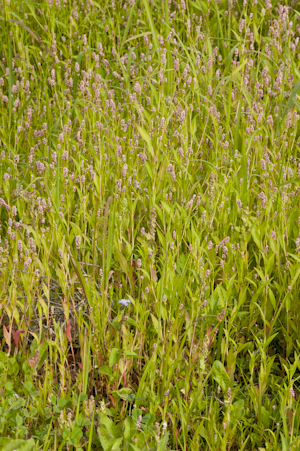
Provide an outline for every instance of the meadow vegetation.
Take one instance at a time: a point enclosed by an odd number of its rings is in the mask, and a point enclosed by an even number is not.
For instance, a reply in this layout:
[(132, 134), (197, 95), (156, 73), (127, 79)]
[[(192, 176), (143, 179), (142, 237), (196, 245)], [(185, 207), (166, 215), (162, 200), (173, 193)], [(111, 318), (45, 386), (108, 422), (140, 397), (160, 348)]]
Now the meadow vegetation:
[(297, 0), (1, 0), (0, 11), (0, 451), (88, 450), (168, 451), (300, 450), (300, 309), (300, 252), (299, 65), (300, 7)]

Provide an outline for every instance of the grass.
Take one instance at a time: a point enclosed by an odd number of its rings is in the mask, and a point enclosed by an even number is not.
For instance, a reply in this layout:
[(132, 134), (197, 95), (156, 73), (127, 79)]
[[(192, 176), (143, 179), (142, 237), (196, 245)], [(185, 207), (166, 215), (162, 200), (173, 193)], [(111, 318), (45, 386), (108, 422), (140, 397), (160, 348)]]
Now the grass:
[(131, 450), (287, 451), (300, 449), (299, 360), (300, 227), (299, 90), (299, 7), (296, 1), (181, 1), (2, 0), (0, 7), (0, 239), (0, 450)]

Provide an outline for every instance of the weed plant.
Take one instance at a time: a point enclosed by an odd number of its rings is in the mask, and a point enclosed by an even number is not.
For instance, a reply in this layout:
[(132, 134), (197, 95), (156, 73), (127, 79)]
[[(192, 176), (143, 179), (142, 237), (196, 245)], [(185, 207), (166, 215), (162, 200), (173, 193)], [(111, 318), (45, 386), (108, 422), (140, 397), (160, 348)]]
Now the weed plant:
[(299, 69), (300, 7), (297, 0), (1, 0), (0, 5), (0, 342), (0, 449), (6, 451), (56, 450), (207, 451), (300, 450), (299, 341), (300, 248)]

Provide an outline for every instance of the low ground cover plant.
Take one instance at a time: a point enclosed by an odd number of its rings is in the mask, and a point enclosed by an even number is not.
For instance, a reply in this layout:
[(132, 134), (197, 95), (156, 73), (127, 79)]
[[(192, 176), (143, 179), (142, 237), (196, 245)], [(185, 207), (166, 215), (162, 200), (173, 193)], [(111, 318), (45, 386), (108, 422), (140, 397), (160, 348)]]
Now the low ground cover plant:
[(300, 87), (299, 57), (300, 9), (298, 1), (250, 0), (98, 0), (2, 0), (0, 7), (0, 373), (0, 449), (6, 451), (57, 450), (185, 450), (300, 450), (299, 363), (300, 224), (299, 93)]

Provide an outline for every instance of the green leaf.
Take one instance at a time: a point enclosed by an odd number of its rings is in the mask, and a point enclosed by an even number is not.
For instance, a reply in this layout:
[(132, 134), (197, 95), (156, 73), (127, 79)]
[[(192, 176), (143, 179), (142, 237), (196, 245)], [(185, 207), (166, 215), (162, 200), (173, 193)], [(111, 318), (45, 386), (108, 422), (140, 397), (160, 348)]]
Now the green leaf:
[(222, 389), (224, 393), (226, 391), (230, 384), (230, 378), (225, 369), (223, 363), (217, 360), (213, 363), (212, 370), (212, 376), (213, 378), (218, 384)]
[(282, 432), (280, 432), (281, 439), (282, 445), (282, 451), (287, 451), (289, 450), (289, 446), (287, 441)]
[[(74, 119), (75, 109), (75, 104), (77, 95), (78, 81), (78, 76), (77, 72), (75, 72), (73, 88), (73, 101), (72, 116), (72, 120)], [(78, 54), (77, 61), (77, 62), (79, 66), (79, 71), (80, 73), (81, 62), (84, 52), (82, 51)]]
[(203, 425), (202, 425), (199, 431), (199, 432), (202, 438), (203, 437), (208, 443), (209, 441), (209, 437), (206, 430)]
[(106, 429), (99, 427), (97, 430), (100, 441), (101, 444), (104, 451), (109, 451), (113, 445), (114, 439), (112, 439), (110, 435)]
[(141, 413), (143, 413), (141, 409), (137, 408), (134, 408), (132, 411), (132, 417), (136, 423), (137, 421), (139, 416), (143, 414)]
[(80, 439), (83, 435), (83, 434), (82, 430), (78, 427), (74, 426), (72, 429), (71, 439), (74, 440), (79, 441)]
[(119, 359), (120, 355), (120, 353), (119, 349), (115, 348), (113, 348), (110, 354), (109, 361), (109, 366), (112, 367), (116, 364)]
[(132, 402), (135, 400), (135, 394), (132, 393), (128, 395), (127, 401)]
[(81, 393), (79, 396), (79, 402), (86, 401), (88, 399), (88, 395), (85, 393)]
[(105, 428), (109, 434), (110, 436), (110, 438), (119, 438), (122, 434), (120, 427), (115, 425), (113, 421), (109, 418), (102, 412), (100, 414), (100, 418), (101, 424), (105, 426)]
[(112, 327), (114, 327), (118, 332), (120, 329), (120, 322), (115, 321), (111, 323)]
[(126, 323), (132, 326), (139, 328), (138, 324), (131, 318), (128, 318), (126, 321)]
[(52, 394), (51, 396), (50, 394), (50, 399), (53, 405), (56, 405), (57, 401), (57, 400), (56, 396)]
[(111, 450), (117, 450), (121, 451), (122, 449), (123, 436), (119, 438), (114, 441), (112, 448), (111, 446)]
[(31, 398), (32, 397), (36, 397), (39, 396), (39, 392), (38, 391), (34, 391), (30, 393)]
[(58, 401), (57, 405), (60, 410), (61, 410), (66, 406), (67, 402), (68, 401), (64, 398), (60, 398)]
[(47, 342), (43, 342), (37, 349), (38, 349), (40, 357), (40, 360), (37, 367), (37, 370), (39, 370), (43, 365), (48, 356), (48, 344)]
[(149, 413), (147, 413), (144, 417), (143, 415), (142, 422), (145, 424), (150, 424), (154, 423), (155, 417), (153, 414)]
[(75, 422), (76, 426), (80, 427), (81, 428), (86, 426), (87, 425), (91, 424), (91, 421), (87, 418), (86, 418), (84, 413), (82, 412), (81, 412)]
[(147, 143), (148, 147), (149, 150), (152, 156), (154, 156), (154, 153), (152, 144), (151, 139), (149, 135), (145, 129), (140, 126), (136, 124), (137, 129), (144, 141)]
[(263, 425), (266, 429), (269, 428), (270, 424), (270, 417), (269, 413), (265, 407), (263, 406), (261, 406), (261, 420), (263, 424)]
[(137, 2), (133, 2), (133, 4), (132, 4), (128, 20), (127, 21), (126, 28), (123, 37), (122, 42), (122, 46), (123, 46), (125, 41), (126, 41), (128, 34), (131, 23), (134, 17), (134, 11), (136, 3)]
[(90, 358), (91, 338), (91, 329), (89, 329), (88, 334), (87, 340), (85, 340), (85, 353), (84, 357), (83, 374), (83, 393), (86, 394), (88, 382), (88, 378), (90, 363)]
[(23, 419), (18, 413), (16, 416), (16, 423), (19, 428), (23, 423)]
[(235, 420), (241, 420), (243, 416), (244, 412), (244, 400), (240, 399), (233, 403), (232, 407), (233, 411), (233, 413)]
[(116, 202), (114, 198), (112, 208), (110, 209), (109, 218), (108, 232), (107, 241), (107, 249), (106, 270), (106, 283), (108, 283), (109, 271), (110, 273), (112, 259), (113, 245), (114, 240), (115, 224), (115, 214)]
[(116, 391), (112, 391), (112, 393), (116, 394), (120, 397), (125, 400), (128, 400), (128, 395), (133, 391), (129, 388), (123, 388), (121, 389)]
[(110, 369), (107, 365), (103, 365), (99, 367), (98, 370), (99, 373), (110, 377), (112, 376), (112, 372), (111, 367)]
[(135, 445), (134, 444), (130, 444), (130, 448), (131, 447), (133, 451), (141, 451), (141, 449)]
[(131, 440), (136, 431), (136, 423), (132, 418), (128, 417), (127, 417), (124, 422), (125, 429), (124, 432), (124, 436), (125, 440)]
[(11, 408), (12, 410), (16, 410), (25, 405), (25, 400), (22, 398), (20, 398), (16, 400), (13, 404)]
[(274, 294), (271, 288), (269, 288), (268, 291), (270, 300), (274, 310), (276, 309), (276, 302)]
[(158, 49), (159, 49), (158, 33), (157, 33), (152, 16), (150, 5), (150, 2), (147, 0), (143, 0), (144, 5), (147, 15), (150, 27), (152, 34), (153, 39), (155, 48)]
[(165, 451), (166, 449), (167, 444), (169, 437), (169, 432), (167, 432), (162, 439), (158, 447), (158, 451)]
[(1, 439), (0, 440), (0, 447), (1, 451), (12, 451), (16, 450), (19, 451), (30, 451), (34, 450), (35, 446), (35, 441), (32, 437), (28, 440), (22, 440), (18, 439), (16, 440), (7, 438), (3, 438)]
[(9, 122), (11, 128), (12, 126), (12, 111), (13, 99), (12, 95), (13, 79), (12, 59), (12, 40), (10, 40), (10, 44), (9, 63), (9, 91), (8, 95), (9, 103)]
[(300, 89), (300, 81), (298, 81), (289, 97), (286, 107), (281, 117), (279, 127), (281, 126), (288, 111), (291, 108), (292, 104), (297, 102), (298, 104), (296, 97)]
[(29, 392), (31, 392), (34, 387), (33, 383), (30, 381), (29, 381), (25, 383), (24, 386), (27, 390)]
[(31, 406), (30, 411), (30, 416), (33, 417), (37, 414), (38, 411), (36, 407), (35, 406)]
[(11, 392), (13, 389), (13, 384), (11, 382), (7, 382), (5, 385), (5, 387), (6, 391)]
[(82, 422), (82, 427), (85, 427), (90, 425), (91, 424), (91, 420), (87, 419), (89, 418), (84, 418)]
[(125, 351), (125, 356), (128, 357), (143, 358), (141, 359), (145, 358), (142, 356), (137, 354), (133, 351), (127, 350), (129, 351)]

